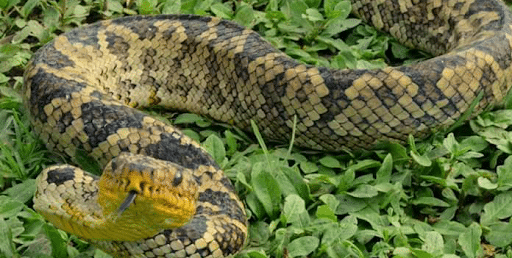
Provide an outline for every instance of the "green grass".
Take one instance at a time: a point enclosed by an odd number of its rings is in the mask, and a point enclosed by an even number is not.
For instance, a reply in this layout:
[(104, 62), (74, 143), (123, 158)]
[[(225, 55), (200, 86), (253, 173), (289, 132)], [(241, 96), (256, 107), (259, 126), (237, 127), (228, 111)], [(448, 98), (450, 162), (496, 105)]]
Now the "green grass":
[[(326, 153), (295, 149), (292, 144), (276, 145), (265, 142), (256, 131), (248, 133), (192, 114), (163, 114), (206, 147), (233, 181), (250, 217), (250, 236), (246, 249), (236, 257), (464, 257), (512, 257), (512, 176), (512, 132), (507, 130), (512, 124), (512, 110), (501, 109), (485, 113), (453, 130), (434, 133), (429, 139), (420, 141), (410, 138), (407, 144), (385, 143), (369, 151), (346, 150), (341, 153)], [(387, 36), (349, 16), (349, 3), (344, 1), (296, 0), (195, 1), (191, 0), (135, 0), (131, 2), (90, 0), (0, 0), (0, 257), (109, 257), (79, 239), (54, 228), (33, 211), (31, 199), (35, 189), (34, 179), (44, 166), (63, 161), (60, 157), (45, 150), (43, 144), (32, 135), (27, 115), (21, 102), (22, 73), (33, 52), (59, 34), (81, 24), (127, 15), (166, 13), (191, 13), (216, 16), (232, 20), (258, 31), (277, 47), (293, 57), (307, 63), (338, 68), (376, 68), (391, 64), (413, 62), (426, 57), (423, 53), (406, 49)], [(149, 111), (161, 116), (161, 110)], [(511, 107), (509, 98), (504, 107)]]

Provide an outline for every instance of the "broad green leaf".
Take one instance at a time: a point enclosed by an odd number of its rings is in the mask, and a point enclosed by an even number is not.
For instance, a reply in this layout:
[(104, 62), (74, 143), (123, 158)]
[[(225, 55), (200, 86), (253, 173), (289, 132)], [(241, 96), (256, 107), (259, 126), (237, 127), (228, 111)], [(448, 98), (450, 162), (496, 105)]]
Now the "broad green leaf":
[(483, 138), (479, 136), (473, 135), (475, 136), (470, 136), (466, 138), (460, 142), (460, 146), (463, 148), (468, 148), (472, 150), (472, 151), (479, 152), (487, 148), (489, 144)]
[(67, 247), (67, 240), (65, 236), (65, 233), (63, 233), (54, 227), (49, 224), (45, 224), (44, 229), (50, 240), (50, 241), (52, 248), (52, 256), (55, 257), (68, 257), (67, 252), (68, 254)]
[(308, 185), (306, 183), (298, 170), (299, 169), (286, 167), (280, 167), (280, 172), (284, 174), (286, 177), (286, 181), (288, 181), (294, 188), (296, 193), (302, 198), (307, 201), (311, 199), (310, 192)]
[(96, 249), (94, 253), (94, 258), (110, 258), (113, 257), (108, 254), (99, 249)]
[(319, 239), (313, 236), (305, 236), (296, 239), (291, 242), (288, 246), (289, 253), (289, 257), (292, 257), (305, 256), (309, 254), (315, 250), (318, 247), (319, 243)]
[(512, 216), (512, 192), (504, 192), (504, 193), (497, 195), (492, 202), (487, 203), (484, 207), (483, 213), (481, 217), (481, 221), (482, 225), (488, 225), (493, 222), (496, 221), (507, 218)]
[(26, 18), (38, 4), (39, 4), (40, 0), (28, 0), (23, 6), (20, 13), (22, 14), (22, 16)]
[(303, 172), (303, 173), (307, 174), (311, 173), (316, 172), (318, 171), (318, 167), (315, 163), (308, 161), (302, 161), (304, 162), (300, 162), (299, 166)]
[(303, 17), (308, 19), (309, 20), (313, 22), (320, 21), (322, 21), (324, 18), (322, 14), (316, 9), (312, 8), (308, 8), (307, 10), (306, 8), (306, 14), (303, 14)]
[(249, 226), (249, 230), (251, 237), (251, 241), (253, 241), (259, 244), (259, 245), (263, 244), (268, 241), (268, 240), (271, 235), (268, 224), (262, 221), (257, 221), (255, 222), (250, 224)]
[(350, 239), (357, 231), (357, 225), (355, 224), (357, 221), (356, 219), (354, 224), (348, 221), (344, 220), (342, 222), (334, 224), (330, 224), (329, 226), (324, 233), (322, 237), (322, 245), (328, 245), (332, 243), (336, 243), (336, 241), (342, 241)]
[(252, 178), (251, 183), (253, 187), (255, 193), (259, 200), (263, 206), (267, 214), (272, 217), (276, 216), (281, 202), (281, 193), (279, 189), (279, 185), (274, 178), (268, 171), (264, 170), (264, 166), (261, 162), (254, 165), (251, 175)]
[(8, 218), (16, 216), (25, 206), (23, 203), (6, 196), (0, 196), (0, 218)]
[(493, 183), (487, 178), (483, 177), (479, 177), (478, 180), (478, 185), (483, 188), (489, 190), (495, 189), (499, 186), (497, 185), (499, 184)]
[(163, 5), (162, 10), (162, 14), (168, 14), (179, 13), (181, 9), (181, 1), (179, 0), (166, 0)]
[(336, 210), (340, 202), (338, 201), (334, 195), (330, 194), (325, 194), (319, 197), (320, 201), (321, 200), (327, 205), (334, 211)]
[(266, 216), (266, 212), (265, 208), (261, 202), (259, 200), (257, 196), (254, 192), (252, 192), (247, 195), (245, 200), (247, 204), (248, 207), (255, 216), (260, 219), (265, 217)]
[(490, 231), (486, 234), (485, 235), (485, 239), (492, 245), (498, 247), (506, 248), (512, 244), (512, 225), (509, 221), (508, 223), (502, 222), (495, 222), (489, 227)]
[(366, 200), (358, 198), (355, 198), (351, 196), (344, 194), (340, 194), (335, 197), (338, 199), (339, 203), (336, 213), (338, 215), (346, 214), (350, 212), (355, 212), (360, 210), (363, 209), (368, 206)]
[(458, 222), (454, 221), (450, 221), (442, 220), (433, 225), (434, 229), (441, 234), (447, 236), (458, 236), (462, 233), (466, 231), (466, 227), (462, 224)]
[(138, 0), (136, 1), (140, 14), (149, 14), (154, 13), (157, 3), (157, 1), (155, 0)]
[(378, 195), (378, 192), (373, 186), (369, 185), (359, 185), (355, 190), (351, 192), (347, 192), (348, 195), (358, 198), (370, 198), (374, 197)]
[(498, 182), (497, 180), (497, 182), (499, 189), (506, 190), (512, 188), (512, 156), (508, 156), (505, 160), (503, 165), (497, 167)]
[(232, 17), (232, 13), (233, 13), (232, 9), (225, 5), (221, 3), (216, 3), (211, 6), (211, 10), (215, 15), (216, 16), (221, 17), (226, 19), (230, 19)]
[(337, 217), (334, 213), (333, 209), (332, 209), (327, 205), (321, 205), (317, 207), (316, 215), (317, 218), (325, 218), (335, 222), (337, 221)]
[(32, 199), (36, 190), (36, 186), (35, 181), (34, 179), (27, 179), (27, 180), (19, 184), (13, 186), (7, 189), (3, 192), (1, 193), (9, 195), (14, 201), (17, 201), (21, 203), (25, 203)]
[[(305, 204), (304, 200), (297, 195), (290, 195), (285, 198), (285, 201), (283, 209), (283, 214), (285, 217), (288, 223), (297, 223), (302, 224), (303, 220), (302, 216), (306, 213)], [(301, 226), (305, 226), (307, 225), (303, 225)]]
[(375, 184), (377, 184), (389, 182), (391, 176), (393, 165), (393, 160), (392, 155), (388, 153), (384, 159), (381, 166), (378, 171), (377, 170)]
[(246, 252), (248, 253), (247, 254), (249, 258), (268, 258), (268, 257), (263, 250), (250, 250)]
[(505, 109), (507, 110), (498, 110), (493, 112), (489, 112), (481, 115), (476, 121), (479, 124), (486, 127), (495, 126), (502, 128), (506, 128), (511, 125), (512, 125), (512, 110)]
[(8, 225), (4, 219), (4, 217), (0, 216), (0, 254), (4, 255), (6, 257), (13, 257), (16, 252), (14, 244), (12, 240), (12, 234), (11, 230)]
[(476, 257), (480, 257), (483, 251), (481, 245), (481, 238), (482, 230), (477, 223), (473, 223), (467, 228), (468, 229), (459, 236), (458, 241), (460, 245), (467, 257), (471, 258)]
[(341, 168), (341, 165), (339, 161), (333, 157), (331, 156), (326, 156), (322, 158), (319, 161), (320, 164), (326, 167), (333, 168)]
[(324, 2), (324, 8), (327, 15), (330, 19), (338, 17), (343, 19), (347, 18), (350, 13), (352, 9), (350, 1), (344, 1), (346, 0), (341, 1), (331, 0), (327, 0), (325, 1)]
[(211, 122), (203, 117), (199, 115), (190, 113), (185, 113), (178, 116), (177, 116), (173, 123), (176, 124), (183, 124), (194, 123), (199, 126), (202, 127), (207, 127), (211, 125)]
[(459, 144), (455, 139), (453, 133), (450, 133), (443, 141), (443, 145), (449, 152), (453, 154), (457, 152), (460, 149)]
[(437, 232), (433, 231), (429, 231), (431, 232), (427, 232), (422, 236), (423, 242), (422, 249), (427, 252), (433, 255), (438, 255), (443, 253), (444, 249), (444, 243), (442, 235)]
[(219, 137), (214, 134), (211, 134), (203, 143), (202, 145), (204, 146), (208, 153), (210, 153), (213, 157), (217, 164), (222, 164), (226, 156), (226, 152), (223, 141)]
[(253, 26), (255, 22), (255, 17), (256, 15), (254, 10), (248, 5), (243, 2), (241, 2), (241, 6), (237, 9), (235, 15), (233, 19), (236, 22), (244, 26), (249, 28)]
[(412, 201), (413, 204), (418, 205), (436, 206), (443, 207), (447, 207), (451, 206), (447, 203), (446, 202), (434, 197), (420, 197)]
[(432, 161), (426, 156), (425, 155), (421, 155), (415, 151), (412, 151), (411, 149), (410, 153), (411, 157), (420, 165), (424, 167), (429, 167), (432, 165)]

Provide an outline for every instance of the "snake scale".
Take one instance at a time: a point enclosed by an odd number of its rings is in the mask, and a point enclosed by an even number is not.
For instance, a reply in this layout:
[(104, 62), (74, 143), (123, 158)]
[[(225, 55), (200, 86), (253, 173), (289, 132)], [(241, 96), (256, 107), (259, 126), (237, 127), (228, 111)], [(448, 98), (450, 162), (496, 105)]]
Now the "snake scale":
[(251, 120), (255, 121), (265, 138), (282, 141), (292, 136), (293, 118), (297, 117), (295, 144), (309, 148), (336, 151), (343, 147), (366, 148), (381, 140), (404, 140), (410, 134), (421, 137), (452, 124), (467, 110), (479, 94), (483, 96), (476, 106), (475, 113), (502, 101), (511, 84), (511, 12), (498, 0), (352, 0), (353, 13), (379, 29), (390, 33), (402, 43), (435, 54), (434, 58), (411, 65), (371, 70), (336, 70), (302, 64), (276, 50), (256, 33), (231, 22), (216, 18), (182, 15), (136, 16), (104, 21), (69, 31), (37, 51), (25, 73), (24, 101), (31, 114), (34, 129), (49, 149), (73, 158), (78, 150), (84, 150), (106, 169), (101, 180), (76, 167), (65, 165), (49, 166), (39, 177), (34, 207), (56, 225), (88, 240), (98, 247), (118, 257), (224, 257), (240, 251), (247, 237), (247, 222), (243, 205), (234, 192), (233, 186), (213, 160), (199, 145), (174, 128), (136, 109), (158, 105), (169, 109), (193, 112), (249, 129)]

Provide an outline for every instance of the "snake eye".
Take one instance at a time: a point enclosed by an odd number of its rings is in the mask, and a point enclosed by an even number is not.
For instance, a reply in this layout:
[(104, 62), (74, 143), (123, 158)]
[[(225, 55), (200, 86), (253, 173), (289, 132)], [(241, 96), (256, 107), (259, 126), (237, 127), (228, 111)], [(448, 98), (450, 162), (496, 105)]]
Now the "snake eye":
[(183, 179), (181, 171), (177, 171), (174, 177), (172, 184), (175, 188), (177, 185), (178, 187), (179, 183), (180, 185)]
[(118, 167), (118, 162), (117, 164), (118, 159), (116, 158), (115, 158), (111, 160), (111, 165), (112, 171), (116, 171), (116, 170)]

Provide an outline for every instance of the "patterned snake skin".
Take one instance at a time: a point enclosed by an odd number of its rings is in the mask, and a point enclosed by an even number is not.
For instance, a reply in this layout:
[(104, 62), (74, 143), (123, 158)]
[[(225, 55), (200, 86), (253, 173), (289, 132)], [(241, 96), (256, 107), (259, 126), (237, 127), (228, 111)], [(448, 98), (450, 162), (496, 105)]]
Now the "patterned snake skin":
[[(192, 111), (249, 130), (251, 120), (255, 121), (265, 138), (283, 141), (291, 137), (294, 116), (298, 120), (295, 144), (309, 148), (335, 151), (343, 148), (366, 148), (382, 140), (405, 140), (409, 134), (421, 137), (452, 124), (467, 110), (479, 94), (483, 95), (474, 113), (502, 101), (511, 84), (512, 26), (510, 12), (504, 4), (496, 0), (352, 0), (353, 12), (379, 29), (390, 33), (402, 43), (435, 54), (435, 58), (412, 65), (372, 70), (338, 70), (301, 64), (276, 50), (256, 33), (233, 23), (215, 18), (183, 15), (165, 15), (150, 17), (130, 17), (100, 22), (65, 33), (38, 51), (26, 71), (24, 99), (32, 118), (35, 131), (51, 150), (73, 157), (78, 150), (84, 150), (103, 166), (122, 152), (136, 153), (171, 162), (191, 171), (193, 180), (197, 183), (196, 211), (189, 223), (175, 229), (166, 229), (148, 238), (131, 241), (90, 240), (97, 246), (118, 256), (222, 257), (238, 252), (248, 237), (244, 207), (235, 194), (232, 185), (212, 159), (200, 146), (174, 128), (133, 108), (160, 105), (168, 109)], [(62, 197), (63, 192), (77, 191), (78, 203), (94, 200), (97, 190), (94, 177), (68, 165), (47, 168), (39, 179), (39, 187), (35, 198), (36, 208), (46, 215), (72, 201)], [(173, 185), (181, 184), (181, 168), (174, 174)], [(68, 206), (64, 217), (75, 216)], [(145, 169), (135, 163), (131, 170)], [(107, 166), (115, 168), (118, 160)], [(77, 190), (84, 185), (88, 190)]]

